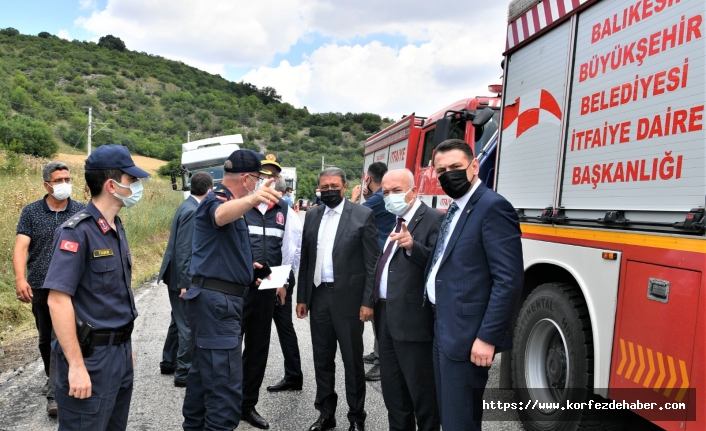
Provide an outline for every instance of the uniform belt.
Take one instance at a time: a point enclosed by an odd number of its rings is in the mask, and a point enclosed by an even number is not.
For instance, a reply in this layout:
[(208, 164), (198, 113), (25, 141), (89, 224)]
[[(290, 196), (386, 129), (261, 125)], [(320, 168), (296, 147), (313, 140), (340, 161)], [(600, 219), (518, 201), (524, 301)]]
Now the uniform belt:
[(245, 286), (227, 282), (217, 279), (198, 276), (194, 276), (191, 283), (195, 286), (199, 286), (206, 289), (240, 297), (244, 295), (249, 286)]
[(334, 288), (334, 283), (332, 282), (324, 282), (322, 281), (320, 285), (318, 287)]
[(120, 345), (130, 340), (134, 325), (132, 322), (122, 327), (112, 330), (98, 330), (93, 332), (92, 337), (92, 344), (98, 346), (111, 344), (110, 340), (112, 334), (112, 345)]

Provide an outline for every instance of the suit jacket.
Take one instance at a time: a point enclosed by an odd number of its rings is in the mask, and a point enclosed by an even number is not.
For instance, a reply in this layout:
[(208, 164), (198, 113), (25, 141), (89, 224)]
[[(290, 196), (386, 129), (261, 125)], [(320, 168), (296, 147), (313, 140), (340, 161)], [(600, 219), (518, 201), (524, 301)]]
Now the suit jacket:
[[(425, 273), (425, 269), (438, 236), (440, 226), (445, 214), (431, 208), (422, 202), (420, 206), (413, 215), (407, 227), (414, 240), (410, 257), (405, 250), (398, 247), (389, 259), (387, 282), (386, 309), (390, 333), (393, 339), (401, 341), (420, 342), (429, 342), (433, 340), (433, 315), (429, 304), (423, 304)], [(386, 264), (379, 260), (376, 266)], [(375, 319), (376, 326), (379, 320)]]
[[(334, 308), (343, 315), (350, 317), (359, 315), (361, 305), (373, 308), (373, 289), (375, 265), (380, 253), (375, 220), (373, 210), (346, 200), (343, 209), (335, 236), (332, 256), (334, 279)], [(317, 254), (318, 233), (322, 218), (327, 207), (322, 204), (306, 212), (303, 234), (297, 294), (297, 302), (307, 304), (307, 309), (310, 309)]]
[[(511, 324), (521, 293), (524, 275), (520, 227), (516, 212), (508, 201), (481, 183), (467, 203), (451, 235), (440, 264), (435, 282), (436, 304), (436, 336), (444, 353), (453, 360), (468, 361), (473, 343), (478, 338), (495, 346), (496, 353), (512, 348), (512, 337)], [(427, 275), (431, 268), (431, 258), (427, 266)]]
[(193, 196), (189, 196), (178, 208), (172, 222), (169, 238), (157, 280), (163, 280), (169, 289), (177, 291), (183, 288), (187, 289), (191, 284), (191, 275), (189, 270), (190, 266), (192, 251), (192, 240), (194, 228), (193, 220), (199, 202)]

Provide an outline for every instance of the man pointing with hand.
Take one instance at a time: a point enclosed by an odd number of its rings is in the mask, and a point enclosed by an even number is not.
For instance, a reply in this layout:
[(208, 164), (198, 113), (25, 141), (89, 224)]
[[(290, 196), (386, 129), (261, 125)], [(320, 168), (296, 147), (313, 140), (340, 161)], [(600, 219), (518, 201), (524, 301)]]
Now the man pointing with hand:
[(443, 214), (418, 200), (413, 174), (408, 169), (398, 169), (387, 172), (382, 179), (382, 193), (387, 211), (397, 216), (395, 227), (384, 244), (383, 253), (377, 263), (374, 288), (375, 308), (375, 332), (378, 340), (381, 382), (384, 401), (387, 408), (390, 430), (419, 431), (439, 430), (439, 419), (434, 379), (432, 354), (433, 324), (432, 310), (429, 304), (423, 304), (424, 286), (424, 271), (437, 238)]
[(251, 150), (237, 150), (225, 161), (223, 181), (199, 205), (195, 214), (191, 267), (192, 285), (182, 297), (187, 301), (187, 317), (191, 326), (194, 345), (183, 408), (184, 430), (231, 430), (237, 427), (241, 417), (242, 390), (241, 325), (244, 296), (253, 280), (253, 261), (247, 223), (242, 215), (261, 203), (277, 202), (282, 195), (269, 187), (274, 180), (262, 181), (260, 172), (262, 168), (259, 155)]

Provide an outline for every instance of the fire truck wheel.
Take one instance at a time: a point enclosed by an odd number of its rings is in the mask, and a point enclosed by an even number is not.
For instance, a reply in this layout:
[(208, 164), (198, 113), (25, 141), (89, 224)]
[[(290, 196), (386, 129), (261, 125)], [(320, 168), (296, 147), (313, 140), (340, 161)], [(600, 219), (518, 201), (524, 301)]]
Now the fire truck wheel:
[(522, 403), (519, 415), (527, 430), (576, 430), (582, 418), (582, 410), (566, 409), (567, 401), (573, 403), (585, 401), (592, 391), (593, 381), (593, 355), (592, 334), (588, 312), (582, 293), (576, 285), (558, 283), (549, 283), (538, 286), (528, 297), (520, 309), (515, 329), (512, 359), (513, 384), (517, 402)]

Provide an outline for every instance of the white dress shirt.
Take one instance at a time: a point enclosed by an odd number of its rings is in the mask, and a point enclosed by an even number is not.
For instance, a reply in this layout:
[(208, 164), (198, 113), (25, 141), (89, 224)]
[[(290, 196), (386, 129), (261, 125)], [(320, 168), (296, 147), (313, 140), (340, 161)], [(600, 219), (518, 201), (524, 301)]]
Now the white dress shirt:
[[(459, 208), (455, 213), (451, 222), (446, 236), (444, 240), (441, 256), (431, 269), (428, 279), (426, 288), (427, 290), (427, 297), (432, 304), (436, 304), (435, 287), (436, 276), (444, 255), (446, 247), (458, 221), (465, 207), (473, 194), (481, 183), (481, 180), (478, 179), (471, 189), (462, 197), (454, 201)], [(435, 251), (432, 251), (430, 258), (433, 258)]]
[(321, 282), (334, 282), (334, 276), (332, 255), (336, 233), (345, 202), (345, 198), (338, 206), (332, 209), (327, 206), (324, 210), (324, 214), (321, 220), (317, 238), (317, 251), (319, 247), (325, 227), (329, 217), (334, 217), (330, 222), (334, 224), (330, 228), (331, 235), (326, 240), (322, 265)]
[[(387, 281), (389, 269), (389, 264), (392, 257), (396, 251), (398, 246), (396, 240), (386, 263), (381, 274), (380, 285), (380, 298), (387, 298)], [(421, 205), (421, 201), (416, 198), (414, 203), (411, 207), (402, 217), (404, 219), (405, 225), (409, 226), (409, 224), (415, 214)], [(386, 249), (390, 241), (389, 235), (383, 247), (382, 252)], [(394, 228), (396, 229), (396, 223)]]
[(300, 262), (303, 225), (297, 213), (292, 208), (288, 208), (287, 221), (286, 219), (285, 229), (282, 246), (282, 265), (287, 265), (292, 264), (291, 268), (296, 277)]

